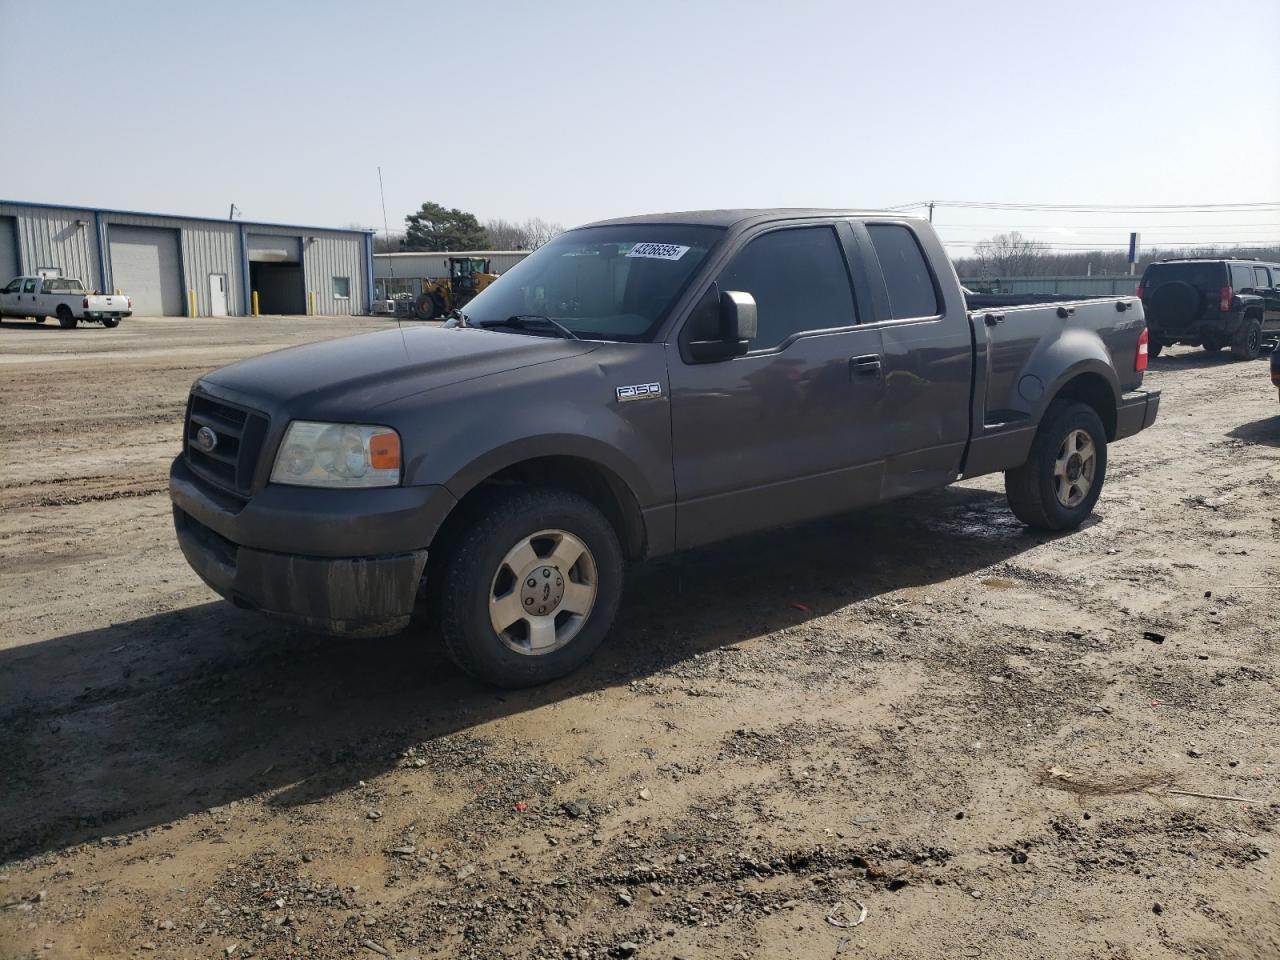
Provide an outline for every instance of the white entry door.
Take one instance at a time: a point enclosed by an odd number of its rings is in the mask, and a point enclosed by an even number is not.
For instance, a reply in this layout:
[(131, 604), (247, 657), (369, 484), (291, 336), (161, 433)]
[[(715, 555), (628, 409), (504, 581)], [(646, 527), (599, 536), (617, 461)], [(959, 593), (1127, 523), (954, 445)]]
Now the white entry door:
[(209, 274), (210, 293), (211, 315), (215, 317), (227, 317), (227, 298), (226, 283), (227, 279), (225, 274)]

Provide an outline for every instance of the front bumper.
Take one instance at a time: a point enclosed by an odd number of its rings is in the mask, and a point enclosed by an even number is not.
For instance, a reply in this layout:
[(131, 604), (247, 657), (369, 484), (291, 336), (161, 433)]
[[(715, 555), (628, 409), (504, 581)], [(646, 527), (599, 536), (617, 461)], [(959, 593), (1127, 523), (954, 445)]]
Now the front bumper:
[(1160, 390), (1137, 390), (1123, 395), (1117, 406), (1116, 434), (1114, 439), (1119, 440), (1131, 436), (1152, 425), (1156, 418), (1161, 395)]
[(405, 487), (359, 490), (330, 490), (269, 486), (247, 502), (219, 493), (194, 475), (181, 456), (171, 465), (170, 489), (177, 540), (189, 564), (208, 586), (237, 605), (260, 611), (316, 631), (347, 636), (382, 636), (404, 629), (411, 617), (432, 537), (455, 501), (442, 487)]

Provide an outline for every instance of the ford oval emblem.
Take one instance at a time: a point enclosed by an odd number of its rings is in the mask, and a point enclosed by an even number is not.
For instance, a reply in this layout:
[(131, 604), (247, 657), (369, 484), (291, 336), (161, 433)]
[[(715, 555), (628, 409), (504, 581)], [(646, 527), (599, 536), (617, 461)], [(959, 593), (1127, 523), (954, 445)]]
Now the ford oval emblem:
[(218, 435), (209, 426), (201, 426), (196, 435), (195, 440), (197, 446), (206, 453), (211, 452), (216, 448), (218, 441)]

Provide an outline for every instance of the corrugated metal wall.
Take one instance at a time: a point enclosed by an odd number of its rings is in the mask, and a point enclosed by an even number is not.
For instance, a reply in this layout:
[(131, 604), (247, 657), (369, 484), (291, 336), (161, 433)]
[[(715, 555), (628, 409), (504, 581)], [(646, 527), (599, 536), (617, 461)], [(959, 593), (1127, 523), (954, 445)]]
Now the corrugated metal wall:
[[(351, 234), (310, 232), (306, 235), (314, 239), (303, 241), (304, 277), (308, 294), (314, 293), (317, 313), (327, 315), (359, 315), (365, 313), (367, 274), (364, 236)], [(334, 278), (348, 278), (349, 298), (341, 299), (336, 295)]]
[[(194, 291), (197, 316), (211, 316), (210, 274), (226, 275), (227, 307), (230, 315), (245, 315), (252, 312), (245, 295), (246, 284), (239, 239), (242, 226), (246, 234), (297, 237), (301, 245), (307, 290), (315, 293), (318, 314), (361, 315), (367, 312), (369, 294), (365, 235), (357, 232), (194, 219), (148, 214), (28, 205), (20, 203), (0, 203), (0, 216), (15, 217), (20, 271), (29, 274), (41, 267), (58, 267), (65, 276), (81, 278), (90, 289), (114, 290), (109, 256), (100, 257), (101, 233), (107, 233), (111, 224), (175, 229), (179, 231), (184, 306)], [(350, 297), (344, 301), (334, 295), (333, 277), (349, 277)], [(105, 277), (99, 265), (106, 259)]]
[(390, 278), (393, 274), (397, 278), (442, 278), (448, 276), (448, 257), (453, 256), (486, 257), (491, 261), (491, 269), (498, 274), (504, 273), (529, 255), (529, 251), (464, 251), (455, 253), (430, 253), (422, 252), (374, 255), (375, 278)]
[[(228, 311), (232, 314), (244, 314), (238, 238), (238, 225), (228, 222), (225, 226), (216, 222), (131, 214), (104, 213), (101, 218), (108, 228), (113, 224), (179, 229), (184, 303), (189, 300), (190, 291), (195, 291), (197, 315), (208, 316), (211, 312), (208, 275), (212, 273), (222, 273), (228, 276)], [(113, 277), (109, 289), (115, 289)], [(112, 268), (108, 261), (108, 274)]]
[(20, 269), (23, 274), (33, 274), (41, 267), (60, 268), (64, 276), (81, 279), (88, 288), (105, 288), (99, 269), (99, 241), (93, 211), (4, 204), (0, 204), (0, 215), (15, 217)]

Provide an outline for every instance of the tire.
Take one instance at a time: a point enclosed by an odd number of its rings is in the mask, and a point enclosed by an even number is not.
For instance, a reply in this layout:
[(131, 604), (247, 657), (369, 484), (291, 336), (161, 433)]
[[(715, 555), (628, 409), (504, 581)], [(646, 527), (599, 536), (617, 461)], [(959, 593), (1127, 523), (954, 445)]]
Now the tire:
[(117, 327), (120, 322), (119, 318), (103, 318), (101, 322), (104, 327), (110, 329)]
[(1149, 339), (1148, 346), (1148, 354), (1150, 358), (1155, 358), (1159, 356), (1164, 349), (1164, 345), (1162, 341)]
[(1232, 357), (1238, 360), (1254, 360), (1260, 355), (1262, 338), (1261, 323), (1257, 317), (1246, 317), (1233, 338), (1230, 346)]
[(43, 316), (33, 318), (36, 324), (43, 324), (47, 318)]
[(74, 329), (78, 324), (78, 320), (67, 306), (64, 304), (58, 306), (56, 313), (61, 327), (65, 329)]
[(428, 320), (433, 320), (444, 314), (444, 302), (440, 296), (431, 292), (424, 292), (419, 298), (416, 305), (416, 309), (419, 319)]
[(1222, 350), (1223, 346), (1222, 344), (1210, 339), (1207, 339), (1202, 342), (1201, 347), (1206, 353), (1213, 354), (1217, 354)]
[[(1105, 479), (1107, 460), (1107, 438), (1102, 421), (1092, 407), (1077, 401), (1056, 400), (1049, 406), (1033, 440), (1027, 461), (1022, 466), (1005, 472), (1006, 493), (1013, 514), (1029, 527), (1055, 531), (1075, 529), (1089, 516), (1100, 495)], [(1088, 455), (1080, 442), (1082, 435), (1091, 443), (1092, 454)], [(1065, 487), (1069, 496), (1063, 498), (1059, 492)], [(1088, 482), (1087, 489), (1081, 489), (1085, 478)]]
[[(438, 605), (440, 631), (449, 656), (463, 671), (480, 680), (501, 687), (515, 688), (542, 684), (575, 670), (596, 651), (612, 625), (621, 596), (624, 566), (618, 535), (603, 514), (585, 498), (565, 490), (526, 488), (504, 493), (475, 514), (450, 546), (435, 594)], [(515, 616), (505, 628), (494, 625)]]

